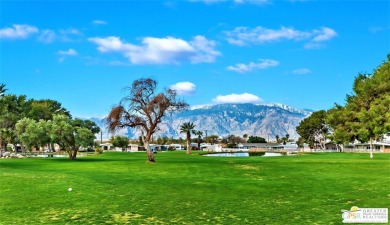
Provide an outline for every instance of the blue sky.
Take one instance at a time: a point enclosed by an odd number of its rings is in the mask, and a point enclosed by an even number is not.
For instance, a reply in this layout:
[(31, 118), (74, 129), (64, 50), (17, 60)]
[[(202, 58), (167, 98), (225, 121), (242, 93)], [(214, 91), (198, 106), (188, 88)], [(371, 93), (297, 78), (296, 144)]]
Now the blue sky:
[(354, 77), (359, 73), (370, 73), (390, 54), (390, 1), (299, 1), (245, 0), (225, 1), (221, 0), (189, 1), (91, 1), (13, 1), (1, 0), (0, 8), (0, 83), (6, 83), (9, 93), (26, 95), (30, 98), (58, 100), (76, 117), (98, 117), (106, 115), (112, 106), (118, 103), (125, 94), (122, 89), (134, 80), (144, 77), (151, 77), (157, 80), (160, 88), (175, 88), (183, 100), (194, 106), (236, 102), (267, 103), (283, 103), (297, 108), (328, 109), (336, 103), (343, 104), (346, 94), (351, 94)]

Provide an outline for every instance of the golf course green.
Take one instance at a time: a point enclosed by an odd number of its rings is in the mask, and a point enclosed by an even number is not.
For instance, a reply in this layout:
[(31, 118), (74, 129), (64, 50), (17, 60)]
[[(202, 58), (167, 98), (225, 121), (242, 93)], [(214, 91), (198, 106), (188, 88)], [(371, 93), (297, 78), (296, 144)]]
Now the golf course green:
[(101, 155), (82, 157), (72, 161), (65, 158), (44, 158), (0, 159), (0, 224), (342, 224), (341, 209), (349, 210), (353, 206), (365, 208), (388, 208), (390, 204), (390, 154), (375, 154), (371, 160), (368, 153), (309, 153), (296, 156), (264, 157), (204, 157), (194, 150), (190, 156), (183, 151), (156, 153), (156, 163), (146, 163), (147, 159), (146, 153), (105, 152)]

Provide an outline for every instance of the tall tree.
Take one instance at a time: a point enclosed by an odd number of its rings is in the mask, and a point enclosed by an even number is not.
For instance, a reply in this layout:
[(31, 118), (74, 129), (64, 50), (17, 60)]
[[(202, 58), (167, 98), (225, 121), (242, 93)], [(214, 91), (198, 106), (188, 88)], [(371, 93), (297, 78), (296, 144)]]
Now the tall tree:
[(91, 130), (87, 128), (83, 127), (77, 127), (72, 125), (72, 120), (68, 117), (64, 115), (54, 115), (53, 121), (48, 121), (50, 128), (50, 137), (54, 143), (56, 143), (63, 149), (67, 152), (70, 160), (75, 160), (80, 147), (93, 147), (95, 137)]
[(248, 137), (248, 134), (245, 133), (244, 135), (243, 133), (243, 137), (246, 142)]
[(8, 144), (12, 144), (14, 147), (15, 152), (17, 148), (17, 145), (19, 142), (18, 136), (17, 135), (15, 131), (15, 130), (10, 129), (6, 129), (2, 128), (1, 130), (0, 128), (0, 138), (1, 138), (0, 142), (4, 142), (2, 143), (4, 144), (0, 145), (0, 155), (2, 155), (3, 146), (4, 146), (4, 150), (7, 150), (7, 146)]
[(267, 143), (265, 139), (266, 138), (255, 136), (249, 136), (248, 140), (246, 141), (249, 143)]
[(388, 55), (387, 60), (382, 63), (378, 68), (374, 70), (373, 74), (360, 74), (355, 78), (353, 86), (353, 95), (347, 95), (345, 106), (336, 105), (333, 109), (329, 110), (328, 120), (333, 130), (332, 138), (336, 140), (346, 142), (349, 140), (357, 140), (370, 143), (370, 157), (373, 158), (372, 143), (381, 139), (383, 135), (390, 131), (390, 55)]
[(186, 153), (189, 154), (191, 153), (191, 133), (193, 133), (195, 132), (194, 127), (195, 129), (195, 125), (191, 122), (185, 122), (187, 123), (183, 123), (180, 127), (180, 133), (184, 133), (186, 134), (187, 148)]
[[(26, 100), (26, 96), (24, 95), (19, 96), (15, 95), (5, 95), (4, 97), (0, 99), (0, 128), (3, 132), (0, 132), (0, 149), (6, 149), (6, 143), (5, 139), (7, 138), (2, 135), (8, 134), (14, 131), (17, 121), (25, 117)], [(12, 143), (15, 144), (17, 143)]]
[(169, 141), (168, 137), (166, 136), (161, 136), (157, 138), (157, 144), (162, 145), (166, 145)]
[(76, 118), (72, 120), (72, 124), (73, 126), (83, 128), (81, 127), (86, 128), (92, 131), (93, 134), (98, 134), (100, 131), (100, 127), (94, 122), (90, 120), (85, 120), (77, 118)]
[(329, 126), (326, 122), (325, 120), (327, 115), (325, 110), (321, 110), (313, 113), (311, 115), (300, 122), (296, 129), (299, 135), (301, 136), (305, 143), (309, 144), (310, 148), (314, 148), (318, 145), (321, 149), (325, 149), (325, 144), (327, 137), (329, 133)]
[(43, 120), (38, 121), (38, 122), (32, 119), (28, 118), (24, 118), (20, 120), (19, 120), (16, 125), (16, 133), (19, 139), (22, 143), (27, 149), (29, 151), (30, 151), (34, 148), (38, 148), (39, 150), (42, 146), (42, 148), (48, 144), (50, 143), (49, 128), (47, 122)]
[(112, 131), (125, 127), (129, 127), (139, 129), (141, 132), (141, 138), (147, 153), (149, 162), (155, 162), (154, 156), (149, 146), (149, 143), (153, 134), (157, 131), (159, 125), (162, 121), (163, 117), (170, 113), (183, 110), (188, 108), (188, 104), (175, 98), (177, 95), (175, 90), (167, 89), (160, 93), (156, 93), (157, 81), (150, 78), (143, 78), (134, 81), (131, 86), (124, 89), (128, 91), (128, 95), (122, 99), (118, 105), (112, 108), (107, 118), (108, 127)]
[(286, 144), (289, 140), (290, 135), (288, 134), (286, 134), (285, 137), (282, 138), (283, 144), (283, 145), (287, 145)]
[(70, 112), (63, 107), (62, 108), (62, 104), (57, 101), (48, 99), (41, 100), (29, 99), (26, 103), (26, 109), (25, 116), (29, 118), (33, 119), (37, 121), (41, 119), (45, 120), (45, 121), (53, 119), (53, 115), (58, 114), (67, 115), (65, 116), (71, 117), (71, 116)]
[(279, 135), (276, 135), (275, 138), (276, 138), (276, 142), (279, 143), (279, 139), (280, 139)]
[[(337, 149), (344, 144), (350, 143), (354, 141), (356, 138), (352, 131), (352, 127), (347, 123), (348, 117), (352, 117), (354, 113), (355, 112), (343, 110), (345, 108), (337, 104), (335, 104), (335, 105), (332, 109), (328, 110), (327, 114), (326, 121), (329, 125), (331, 129), (331, 134), (329, 137), (336, 145)], [(340, 151), (342, 151), (342, 147), (340, 147)]]
[(121, 151), (125, 151), (129, 144), (129, 139), (127, 137), (121, 136), (114, 136), (116, 137), (112, 138), (111, 142), (114, 147), (119, 147), (123, 150)]

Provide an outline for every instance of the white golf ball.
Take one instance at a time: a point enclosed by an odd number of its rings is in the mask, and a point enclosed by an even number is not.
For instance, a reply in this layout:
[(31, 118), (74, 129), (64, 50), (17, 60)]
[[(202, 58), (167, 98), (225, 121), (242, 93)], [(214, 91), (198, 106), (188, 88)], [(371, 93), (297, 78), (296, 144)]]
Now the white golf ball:
[(71, 190), (72, 192), (72, 188), (68, 188), (69, 193)]

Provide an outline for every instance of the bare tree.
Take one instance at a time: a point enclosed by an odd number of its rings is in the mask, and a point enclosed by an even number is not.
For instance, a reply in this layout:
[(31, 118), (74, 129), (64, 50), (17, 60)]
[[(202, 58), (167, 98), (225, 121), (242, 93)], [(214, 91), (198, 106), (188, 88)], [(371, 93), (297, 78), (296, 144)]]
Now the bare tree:
[(118, 105), (112, 108), (112, 109), (108, 116), (107, 121), (109, 128), (112, 131), (125, 127), (138, 128), (141, 132), (141, 137), (148, 156), (148, 162), (155, 162), (154, 156), (149, 146), (149, 142), (151, 139), (153, 134), (158, 130), (158, 126), (162, 121), (163, 117), (168, 113), (170, 113), (183, 110), (188, 108), (188, 104), (176, 99), (176, 91), (168, 88), (161, 93), (156, 93), (157, 81), (150, 78), (141, 78), (133, 82), (131, 87), (128, 87), (124, 90), (128, 91), (128, 95), (122, 99)]

